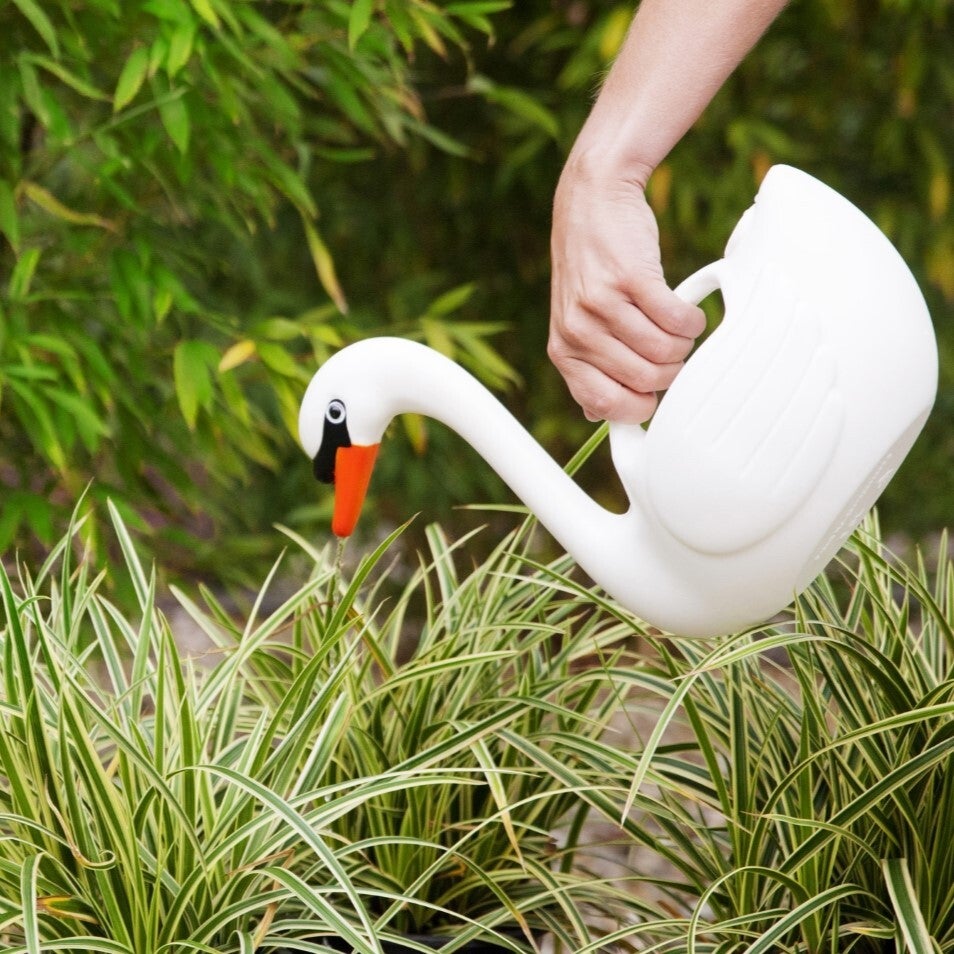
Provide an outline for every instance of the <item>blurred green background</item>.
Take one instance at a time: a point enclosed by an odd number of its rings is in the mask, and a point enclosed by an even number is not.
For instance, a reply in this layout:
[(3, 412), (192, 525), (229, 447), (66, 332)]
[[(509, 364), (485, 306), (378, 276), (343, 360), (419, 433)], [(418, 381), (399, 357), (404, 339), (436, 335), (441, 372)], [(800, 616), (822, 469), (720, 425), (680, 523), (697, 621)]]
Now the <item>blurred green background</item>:
[[(579, 0), (355, 0), (87, 0), (10, 0), (0, 9), (0, 551), (37, 554), (59, 534), (84, 489), (98, 514), (110, 496), (172, 571), (226, 583), (256, 580), (284, 543), (277, 521), (319, 541), (328, 537), (329, 493), (315, 482), (294, 437), (298, 401), (313, 370), (334, 348), (381, 331), (419, 338), (449, 353), (481, 376), (561, 461), (591, 432), (545, 356), (550, 203), (563, 160), (632, 17), (633, 4)], [(954, 332), (954, 236), (950, 160), (954, 147), (954, 29), (948, 0), (795, 0), (650, 182), (671, 284), (717, 256), (771, 163), (790, 162), (827, 181), (873, 217), (912, 265), (935, 319), (942, 355), (941, 388), (934, 418), (881, 503), (884, 528), (917, 538), (949, 523), (954, 507)], [(454, 511), (455, 504), (513, 499), (472, 451), (439, 425), (408, 417), (394, 428), (373, 483), (373, 520), (402, 521), (417, 511), (451, 524), (477, 519)], [(608, 501), (619, 499), (604, 455), (588, 466), (586, 485)], [(95, 518), (85, 532), (98, 544)]]

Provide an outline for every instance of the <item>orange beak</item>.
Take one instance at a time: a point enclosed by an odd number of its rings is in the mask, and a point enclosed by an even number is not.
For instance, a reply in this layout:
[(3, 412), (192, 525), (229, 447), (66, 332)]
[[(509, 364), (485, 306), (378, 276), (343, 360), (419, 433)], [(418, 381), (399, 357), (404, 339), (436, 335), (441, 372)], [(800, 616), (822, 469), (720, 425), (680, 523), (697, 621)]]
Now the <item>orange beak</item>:
[(335, 459), (334, 476), (335, 497), (332, 525), (332, 532), (340, 538), (350, 536), (357, 524), (368, 487), (378, 450), (379, 444), (355, 445), (337, 448)]

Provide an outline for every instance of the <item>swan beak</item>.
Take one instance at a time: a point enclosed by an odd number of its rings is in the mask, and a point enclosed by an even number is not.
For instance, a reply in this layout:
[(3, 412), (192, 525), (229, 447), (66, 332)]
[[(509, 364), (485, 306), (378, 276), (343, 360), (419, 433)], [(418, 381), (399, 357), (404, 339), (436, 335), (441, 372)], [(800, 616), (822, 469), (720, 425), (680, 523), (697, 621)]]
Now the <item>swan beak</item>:
[(368, 487), (378, 450), (379, 444), (355, 445), (338, 447), (335, 454), (334, 477), (334, 490), (335, 496), (332, 523), (332, 531), (339, 538), (350, 536), (357, 524)]

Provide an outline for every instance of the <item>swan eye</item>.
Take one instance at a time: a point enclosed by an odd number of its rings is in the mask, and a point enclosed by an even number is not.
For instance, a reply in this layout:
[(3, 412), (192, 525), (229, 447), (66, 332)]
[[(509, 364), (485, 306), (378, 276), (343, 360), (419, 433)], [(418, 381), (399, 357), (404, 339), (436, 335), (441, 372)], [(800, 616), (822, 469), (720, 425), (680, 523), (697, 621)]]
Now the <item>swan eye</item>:
[(330, 402), (326, 410), (326, 419), (329, 423), (337, 425), (343, 423), (346, 418), (346, 409), (344, 403), (336, 399)]

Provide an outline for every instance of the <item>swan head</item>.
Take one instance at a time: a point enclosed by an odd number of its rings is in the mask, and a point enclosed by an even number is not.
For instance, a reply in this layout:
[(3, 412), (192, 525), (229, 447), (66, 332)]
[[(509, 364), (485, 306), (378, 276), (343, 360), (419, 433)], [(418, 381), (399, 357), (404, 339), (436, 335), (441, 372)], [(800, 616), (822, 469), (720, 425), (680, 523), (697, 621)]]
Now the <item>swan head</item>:
[(339, 537), (348, 537), (353, 531), (359, 518), (382, 436), (393, 414), (388, 401), (382, 399), (382, 380), (373, 353), (361, 354), (368, 349), (356, 344), (343, 349), (327, 361), (312, 378), (304, 396), (299, 416), (299, 437), (304, 450), (312, 460), (316, 479), (334, 486), (335, 497), (332, 530)]

